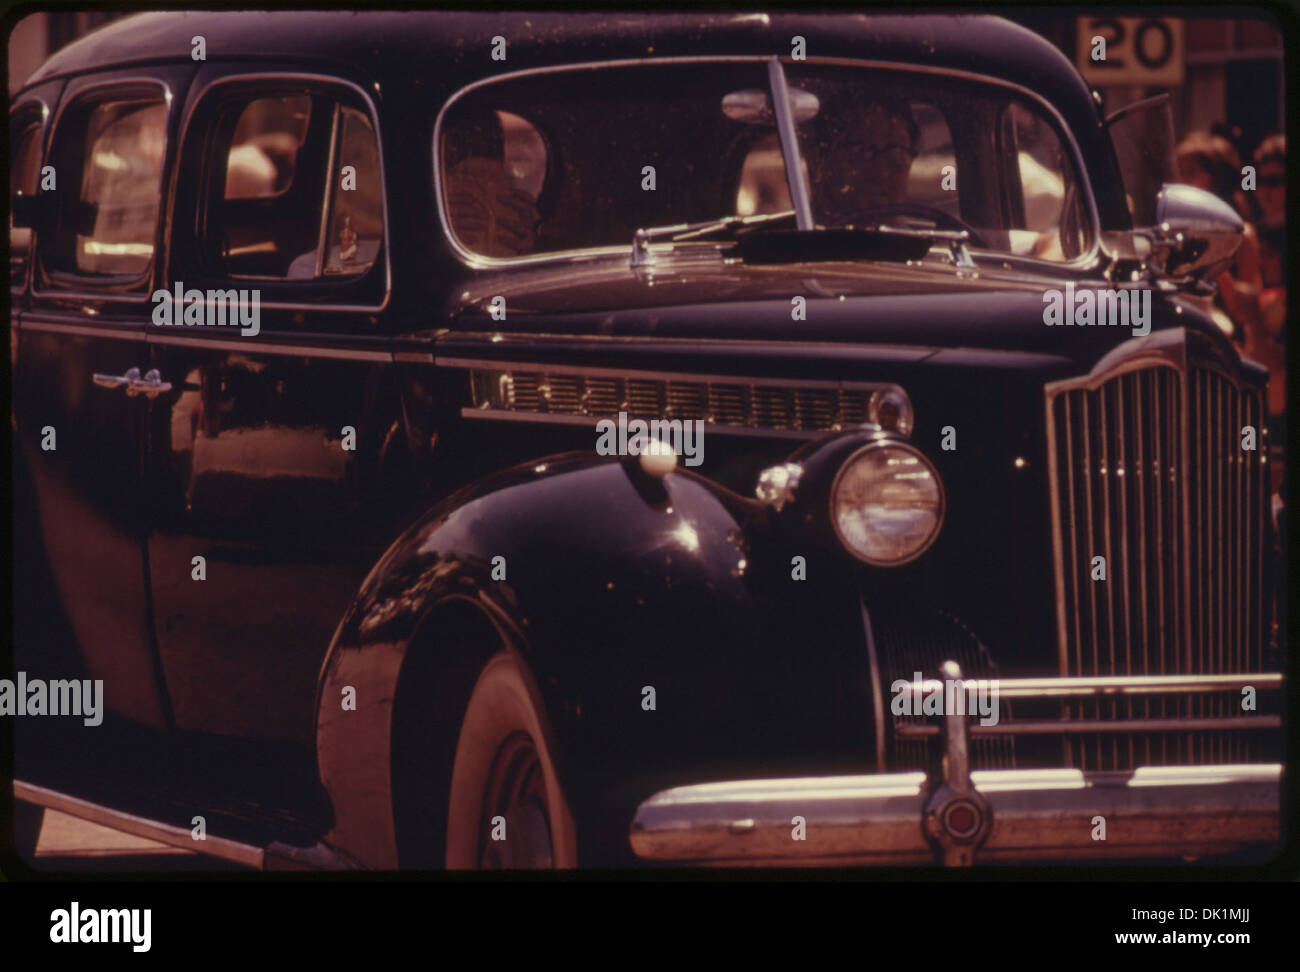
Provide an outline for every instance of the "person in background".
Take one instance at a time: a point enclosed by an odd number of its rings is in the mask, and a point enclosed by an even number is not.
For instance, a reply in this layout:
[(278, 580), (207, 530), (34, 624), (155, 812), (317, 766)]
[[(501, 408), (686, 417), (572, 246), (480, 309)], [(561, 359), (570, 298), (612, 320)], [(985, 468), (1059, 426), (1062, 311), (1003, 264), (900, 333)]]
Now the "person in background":
[[(1256, 172), (1256, 190), (1248, 194), (1258, 229), (1261, 253), (1260, 328), (1248, 336), (1245, 353), (1269, 368), (1269, 413), (1270, 445), (1273, 450), (1280, 450), (1284, 444), (1285, 378), (1286, 257), (1285, 246), (1286, 187), (1285, 182), (1286, 136), (1278, 134), (1265, 138), (1253, 153)], [(1274, 462), (1274, 480), (1282, 474), (1282, 462)]]
[(1261, 271), (1264, 288), (1281, 288), (1284, 297), (1286, 284), (1284, 264), (1285, 260), (1286, 154), (1286, 136), (1278, 134), (1265, 138), (1254, 152), (1257, 186), (1254, 193), (1248, 194), (1261, 246)]

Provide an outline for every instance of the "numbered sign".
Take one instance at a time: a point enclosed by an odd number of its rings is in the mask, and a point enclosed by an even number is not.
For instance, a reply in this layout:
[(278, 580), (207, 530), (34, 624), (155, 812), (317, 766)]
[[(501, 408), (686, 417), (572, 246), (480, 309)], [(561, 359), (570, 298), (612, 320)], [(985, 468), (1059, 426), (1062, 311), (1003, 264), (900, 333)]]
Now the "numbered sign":
[(1085, 80), (1092, 86), (1127, 85), (1178, 86), (1184, 82), (1185, 61), (1184, 22), (1181, 18), (1096, 16), (1076, 18), (1076, 64)]

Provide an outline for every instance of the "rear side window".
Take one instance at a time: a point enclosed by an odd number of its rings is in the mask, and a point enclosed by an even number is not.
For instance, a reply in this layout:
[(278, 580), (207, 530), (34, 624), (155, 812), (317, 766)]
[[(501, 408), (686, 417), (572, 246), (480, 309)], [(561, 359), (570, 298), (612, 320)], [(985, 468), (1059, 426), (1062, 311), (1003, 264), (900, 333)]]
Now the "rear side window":
[(15, 225), (15, 211), (21, 207), (21, 200), (35, 198), (38, 186), (41, 142), (41, 126), (38, 120), (25, 124), (19, 123), (11, 132), (10, 157), (12, 161), (10, 172), (11, 219), (10, 224), (10, 277), (11, 287), (21, 287), (26, 280), (31, 234), (30, 228), (25, 225)]
[(365, 112), (318, 91), (289, 92), (225, 98), (216, 105), (204, 155), (208, 162), (195, 234), (209, 275), (266, 280), (310, 281), (361, 276), (378, 258), (384, 229), (379, 154), (375, 130)]
[(147, 96), (84, 100), (69, 108), (58, 125), (51, 154), (60, 189), (69, 185), (75, 191), (57, 193), (54, 228), (46, 256), (49, 267), (56, 272), (116, 281), (144, 276), (152, 264), (161, 198), (161, 178), (165, 143), (166, 109), (161, 97)]

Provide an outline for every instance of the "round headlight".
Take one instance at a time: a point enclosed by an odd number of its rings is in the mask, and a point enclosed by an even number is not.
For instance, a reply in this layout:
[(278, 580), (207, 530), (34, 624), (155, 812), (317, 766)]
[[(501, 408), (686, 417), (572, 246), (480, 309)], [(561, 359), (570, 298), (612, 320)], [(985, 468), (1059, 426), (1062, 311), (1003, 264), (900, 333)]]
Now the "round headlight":
[(877, 566), (895, 566), (914, 560), (932, 544), (940, 528), (944, 513), (944, 495), (937, 472), (925, 456), (911, 446), (893, 442), (869, 444), (852, 454), (837, 474), (830, 491), (830, 514), (835, 533), (846, 549), (858, 559)]

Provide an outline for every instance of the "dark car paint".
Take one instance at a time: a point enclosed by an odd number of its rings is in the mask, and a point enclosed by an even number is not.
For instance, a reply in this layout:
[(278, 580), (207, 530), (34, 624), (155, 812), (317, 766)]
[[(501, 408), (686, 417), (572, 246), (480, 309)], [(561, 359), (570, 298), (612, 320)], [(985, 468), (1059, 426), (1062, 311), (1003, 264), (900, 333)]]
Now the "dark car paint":
[[(237, 799), (275, 803), (360, 865), (392, 868), (404, 862), (398, 773), (441, 772), (404, 753), (398, 700), (445, 699), (444, 732), (455, 727), (467, 685), (442, 697), (410, 661), (419, 652), (452, 653), (431, 622), (450, 601), (471, 605), (534, 670), (564, 752), (563, 775), (598, 856), (616, 853), (627, 809), (662, 781), (685, 782), (754, 770), (880, 768), (864, 641), (874, 623), (939, 605), (973, 627), (1001, 665), (1054, 672), (1042, 382), (1083, 373), (1130, 334), (1119, 329), (1083, 329), (1065, 339), (1042, 324), (1043, 287), (1102, 282), (1098, 268), (981, 266), (978, 273), (888, 263), (749, 267), (716, 256), (634, 272), (622, 257), (531, 268), (470, 270), (449, 249), (437, 220), (430, 169), (433, 123), (440, 105), (463, 85), (500, 72), (485, 54), (495, 34), (509, 38), (509, 70), (629, 57), (716, 54), (779, 55), (796, 33), (818, 54), (986, 73), (1049, 96), (1078, 143), (1105, 228), (1124, 228), (1128, 217), (1096, 103), (1065, 57), (1033, 33), (987, 17), (623, 16), (290, 13), (148, 15), (109, 26), (55, 54), (30, 82), (52, 103), (87, 72), (172, 77), (166, 213), (149, 291), (188, 269), (178, 219), (194, 181), (170, 166), (191, 111), (212, 82), (229, 75), (308, 73), (354, 84), (373, 100), (386, 169), (388, 245), (360, 300), (374, 310), (335, 311), (328, 300), (266, 313), (259, 338), (192, 336), (167, 344), (147, 325), (147, 291), (130, 304), (63, 295), (37, 268), (35, 289), (13, 300), (21, 319), (16, 414), (63, 606), (118, 712), (191, 747), (196, 736), (231, 746), (199, 747)], [(711, 374), (887, 380), (905, 386), (917, 407), (913, 439), (937, 465), (949, 500), (948, 520), (933, 550), (895, 572), (864, 568), (810, 526), (821, 513), (810, 497), (777, 518), (749, 499), (754, 468), (783, 459), (799, 444), (786, 439), (722, 442), (703, 468), (649, 481), (633, 462), (592, 457), (592, 430), (460, 421), (468, 390), (465, 361), (535, 363)], [(111, 399), (88, 376), (147, 362), (175, 385), (160, 399)], [(265, 442), (196, 472), (185, 424), (194, 436), (247, 429)], [(1182, 326), (1228, 348), (1207, 317), (1184, 299), (1155, 294), (1153, 329)], [(60, 523), (112, 560), (115, 585), (87, 598), (104, 566), (49, 538)], [(827, 467), (871, 433), (852, 430), (815, 446)], [(40, 454), (36, 432), (51, 421), (61, 429), (58, 457)], [(358, 429), (358, 453), (342, 458), (333, 437), (344, 424)], [(298, 466), (266, 474), (286, 444), (296, 444)], [(188, 578), (191, 556), (208, 557), (206, 586)], [(960, 427), (957, 453), (936, 448), (946, 425)], [(188, 60), (193, 34), (206, 36), (208, 64)], [(196, 803), (191, 791), (163, 782), (167, 803)], [(134, 619), (80, 617), (98, 602)], [(792, 581), (792, 555), (807, 557), (809, 584)], [(807, 321), (791, 321), (790, 297), (808, 296)], [(506, 298), (505, 322), (485, 312), (492, 296)], [(657, 710), (641, 709), (643, 686), (657, 688)], [(358, 692), (355, 712), (338, 704), (345, 685)], [(491, 578), (494, 556), (506, 557), (506, 581)], [(472, 483), (425, 512), (437, 496)]]

